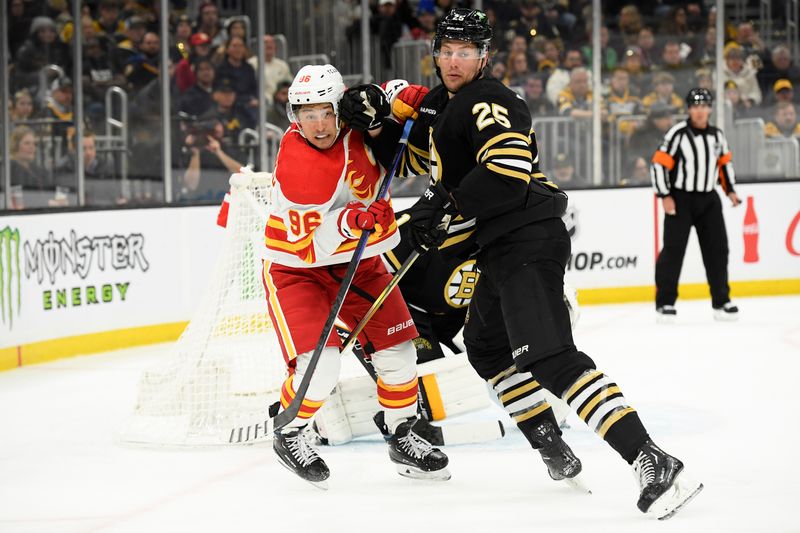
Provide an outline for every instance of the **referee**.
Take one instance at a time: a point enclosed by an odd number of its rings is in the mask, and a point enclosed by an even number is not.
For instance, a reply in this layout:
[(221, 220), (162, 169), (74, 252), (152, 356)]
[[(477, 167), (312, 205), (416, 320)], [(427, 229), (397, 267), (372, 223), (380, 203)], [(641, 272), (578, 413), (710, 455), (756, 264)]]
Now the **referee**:
[(738, 308), (730, 302), (727, 267), (729, 250), (720, 197), (714, 189), (718, 180), (734, 207), (742, 203), (734, 190), (734, 171), (727, 142), (721, 130), (708, 124), (713, 97), (707, 89), (695, 88), (689, 91), (686, 100), (689, 116), (688, 121), (681, 121), (667, 132), (661, 145), (652, 158), (651, 177), (657, 196), (661, 198), (665, 214), (664, 221), (663, 247), (657, 259), (655, 272), (656, 290), (656, 310), (661, 321), (669, 322), (675, 318), (678, 281), (691, 227), (696, 229), (711, 295), (715, 318), (719, 320), (735, 320), (738, 316)]

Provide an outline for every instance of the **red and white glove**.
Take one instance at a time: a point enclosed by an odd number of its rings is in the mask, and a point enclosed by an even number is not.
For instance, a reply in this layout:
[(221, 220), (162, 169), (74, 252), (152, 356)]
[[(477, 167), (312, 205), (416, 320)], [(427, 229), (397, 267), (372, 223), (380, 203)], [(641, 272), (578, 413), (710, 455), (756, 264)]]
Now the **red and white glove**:
[(392, 114), (395, 119), (400, 122), (405, 122), (408, 118), (416, 119), (418, 115), (418, 111), (421, 105), (422, 101), (429, 91), (428, 88), (420, 85), (411, 85), (405, 80), (398, 79), (386, 82), (382, 86), (385, 91), (392, 110)]
[(375, 224), (375, 231), (378, 235), (384, 233), (391, 225), (395, 219), (394, 211), (389, 203), (386, 199), (381, 199), (372, 203), (369, 207), (367, 211), (374, 216)]
[(346, 208), (342, 211), (339, 217), (339, 226), (340, 232), (345, 238), (352, 239), (358, 239), (361, 235), (362, 231), (375, 229), (375, 216), (371, 213), (367, 211), (363, 203), (354, 201), (347, 204)]

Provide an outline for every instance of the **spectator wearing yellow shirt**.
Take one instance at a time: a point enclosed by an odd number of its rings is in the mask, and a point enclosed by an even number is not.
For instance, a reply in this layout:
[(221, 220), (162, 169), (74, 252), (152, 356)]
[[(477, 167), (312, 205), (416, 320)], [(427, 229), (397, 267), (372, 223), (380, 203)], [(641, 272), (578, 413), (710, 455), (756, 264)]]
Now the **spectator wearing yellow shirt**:
[(684, 101), (674, 90), (674, 78), (671, 74), (664, 72), (659, 72), (654, 76), (653, 81), (654, 91), (645, 96), (642, 100), (642, 104), (646, 110), (650, 109), (654, 103), (659, 102), (666, 104), (672, 108), (673, 115), (682, 112), (684, 105)]
[(800, 124), (797, 119), (797, 113), (794, 105), (790, 102), (779, 102), (775, 108), (774, 116), (774, 120), (766, 123), (764, 130), (766, 137), (771, 138), (781, 138), (800, 137)]

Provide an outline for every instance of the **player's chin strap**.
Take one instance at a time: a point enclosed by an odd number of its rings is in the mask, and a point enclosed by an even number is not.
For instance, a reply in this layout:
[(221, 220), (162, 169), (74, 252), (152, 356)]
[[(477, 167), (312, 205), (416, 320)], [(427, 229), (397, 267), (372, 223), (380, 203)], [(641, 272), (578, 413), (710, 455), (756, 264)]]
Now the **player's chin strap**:
[[(308, 364), (300, 384), (295, 392), (295, 396), (286, 408), (275, 416), (273, 420), (273, 426), (275, 430), (282, 428), (296, 417), (307, 392), (312, 377), (328, 338), (334, 326), (336, 318), (343, 304), (359, 263), (367, 244), (368, 237), (373, 233), (365, 230), (360, 237), (344, 276), (340, 287), (315, 349)], [(392, 180), (395, 175), (407, 143), (409, 134), (414, 121), (410, 118), (406, 123), (399, 141), (399, 146), (395, 155), (390, 171), (385, 177), (376, 197), (376, 201), (382, 199), (387, 193)]]

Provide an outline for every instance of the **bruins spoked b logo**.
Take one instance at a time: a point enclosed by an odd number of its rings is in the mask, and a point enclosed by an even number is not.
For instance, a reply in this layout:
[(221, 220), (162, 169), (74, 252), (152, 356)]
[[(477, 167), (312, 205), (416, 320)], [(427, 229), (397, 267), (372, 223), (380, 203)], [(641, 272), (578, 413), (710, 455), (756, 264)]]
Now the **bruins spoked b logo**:
[(7, 226), (0, 231), (0, 316), (4, 325), (10, 330), (13, 325), (13, 320), (15, 316), (20, 314), (21, 306), (21, 280), (20, 257), (20, 231)]
[(461, 264), (454, 270), (445, 286), (445, 300), (452, 306), (456, 308), (462, 308), (467, 306), (474, 294), (476, 285), (480, 274), (476, 265), (476, 260), (468, 260)]

